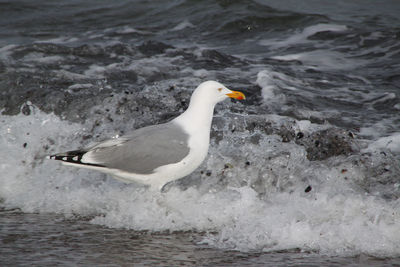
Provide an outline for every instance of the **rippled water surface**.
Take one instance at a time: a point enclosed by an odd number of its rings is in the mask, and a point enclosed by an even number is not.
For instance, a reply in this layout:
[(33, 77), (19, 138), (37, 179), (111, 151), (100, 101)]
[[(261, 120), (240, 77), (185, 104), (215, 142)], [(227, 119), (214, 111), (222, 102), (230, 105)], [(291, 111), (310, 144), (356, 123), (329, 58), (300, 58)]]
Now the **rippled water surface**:
[[(113, 266), (139, 265), (254, 266), (331, 266), (354, 265), (372, 266), (400, 264), (400, 17), (400, 3), (396, 1), (289, 1), (117, 1), (27, 1), (0, 1), (0, 265), (96, 265)], [(226, 101), (217, 105), (213, 122), (209, 155), (203, 164), (191, 175), (168, 185), (164, 193), (154, 193), (137, 184), (125, 184), (97, 172), (66, 167), (45, 159), (48, 154), (77, 148), (148, 125), (165, 122), (181, 113), (187, 107), (191, 92), (204, 80), (218, 80), (229, 88), (243, 91), (248, 99), (242, 102)]]
[(300, 265), (315, 266), (341, 266), (346, 265), (355, 266), (359, 265), (368, 266), (391, 266), (397, 262), (396, 260), (375, 258), (364, 255), (353, 257), (335, 257), (323, 256), (313, 253), (302, 253), (298, 251), (280, 251), (271, 253), (247, 252), (238, 252), (212, 249), (206, 246), (196, 244), (203, 234), (191, 232), (159, 233), (140, 232), (136, 231), (107, 228), (90, 224), (83, 220), (75, 218), (67, 219), (61, 216), (44, 214), (25, 214), (3, 211), (0, 219), (2, 227), (0, 234), (2, 245), (0, 249), (1, 255), (8, 256), (0, 258), (0, 262), (3, 266), (30, 265), (43, 266), (70, 265), (123, 266), (132, 265), (151, 266), (158, 265), (169, 266), (173, 265), (188, 266), (296, 266)]

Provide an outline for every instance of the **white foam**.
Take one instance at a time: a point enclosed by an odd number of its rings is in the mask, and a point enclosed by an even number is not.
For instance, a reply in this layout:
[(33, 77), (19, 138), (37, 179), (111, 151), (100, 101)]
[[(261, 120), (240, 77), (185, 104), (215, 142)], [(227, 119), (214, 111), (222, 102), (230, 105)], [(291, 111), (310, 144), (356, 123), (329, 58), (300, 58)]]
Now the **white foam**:
[[(188, 190), (182, 191), (174, 185), (165, 193), (148, 192), (144, 187), (133, 184), (124, 184), (98, 172), (63, 166), (57, 162), (45, 159), (46, 155), (84, 146), (82, 135), (102, 133), (101, 137), (111, 136), (114, 129), (127, 127), (125, 121), (115, 116), (112, 126), (102, 122), (93, 132), (87, 132), (100, 117), (96, 117), (84, 124), (70, 123), (60, 119), (53, 114), (46, 114), (27, 103), (31, 110), (31, 115), (0, 116), (0, 197), (3, 201), (2, 206), (19, 208), (25, 212), (52, 212), (94, 217), (92, 223), (115, 227), (122, 227), (139, 230), (162, 231), (187, 230), (210, 231), (202, 242), (212, 246), (243, 251), (255, 250), (272, 251), (299, 248), (305, 251), (316, 251), (329, 255), (351, 255), (366, 254), (380, 256), (398, 256), (400, 249), (400, 202), (383, 200), (366, 194), (344, 176), (364, 178), (359, 165), (337, 159), (331, 165), (307, 161), (305, 148), (292, 142), (282, 143), (280, 136), (266, 135), (257, 131), (251, 134), (260, 136), (258, 143), (249, 142), (250, 133), (246, 131), (231, 131), (231, 123), (234, 119), (238, 125), (245, 125), (245, 117), (227, 112), (216, 117), (224, 128), (224, 139), (211, 144), (209, 156), (203, 166), (184, 181), (191, 182)], [(93, 109), (114, 108), (118, 96), (105, 100), (102, 105)], [(295, 123), (301, 129), (311, 131), (314, 126), (306, 120)], [(264, 118), (276, 124), (285, 122), (285, 118), (276, 115)], [(313, 186), (311, 192), (305, 194), (304, 189), (309, 185)], [(201, 171), (211, 170), (211, 175), (201, 174)], [(398, 143), (399, 135), (391, 139)], [(341, 172), (346, 167), (347, 173)]]
[(107, 66), (99, 66), (95, 64), (91, 65), (90, 64), (88, 71), (87, 69), (84, 73), (85, 76), (93, 78), (104, 78), (104, 73), (107, 69)]
[(73, 90), (84, 89), (93, 87), (93, 84), (88, 83), (86, 84), (74, 84), (68, 87), (69, 90)]
[(117, 31), (117, 33), (123, 34), (138, 33), (139, 31), (133, 28), (128, 26), (124, 26), (122, 29)]
[(40, 53), (32, 52), (34, 53), (30, 53), (22, 58), (22, 61), (31, 62), (35, 62), (43, 64), (50, 64), (61, 63), (64, 59), (64, 57), (60, 56), (46, 56), (42, 53)]
[(263, 70), (258, 73), (256, 82), (262, 89), (262, 95), (264, 99), (267, 103), (277, 102), (278, 103), (285, 103), (286, 99), (285, 95), (281, 93), (281, 88), (292, 90), (296, 90), (298, 89), (291, 84), (302, 84), (302, 82), (292, 77), (290, 77), (282, 73), (277, 72), (269, 70)]
[(195, 70), (193, 71), (193, 75), (197, 77), (206, 78), (208, 76), (209, 78), (210, 74), (209, 71), (208, 71), (204, 69), (197, 69), (199, 70)]
[(300, 131), (304, 132), (308, 132), (311, 127), (311, 125), (312, 125), (310, 121), (306, 120), (299, 120), (301, 121), (297, 121), (297, 125), (298, 125)]
[(79, 40), (79, 39), (75, 37), (71, 37), (61, 36), (63, 37), (51, 38), (52, 39), (38, 40), (34, 42), (37, 43), (46, 43), (61, 44), (65, 44), (75, 42)]
[(332, 24), (328, 24), (320, 23), (322, 24), (318, 24), (306, 27), (302, 32), (304, 36), (309, 37), (317, 33), (322, 32), (342, 32), (348, 30), (348, 27), (345, 25)]
[(261, 46), (262, 45), (271, 46), (272, 48), (276, 48), (289, 46), (295, 44), (311, 42), (308, 38), (320, 32), (340, 32), (345, 31), (349, 28), (344, 25), (330, 24), (317, 24), (315, 25), (309, 26), (305, 28), (300, 32), (296, 32), (291, 36), (284, 40), (263, 40), (259, 42)]
[(334, 255), (352, 255), (356, 253), (364, 253), (379, 256), (388, 255), (398, 255), (400, 246), (397, 241), (400, 237), (398, 226), (395, 222), (400, 219), (398, 211), (399, 203), (391, 205), (377, 201), (373, 198), (368, 198), (360, 196), (348, 196), (339, 194), (330, 198), (323, 194), (314, 194), (310, 197), (306, 197), (299, 194), (277, 193), (269, 196), (266, 203), (259, 202), (250, 188), (241, 188), (239, 197), (229, 206), (236, 209), (235, 216), (216, 236), (211, 235), (204, 242), (225, 248), (242, 250), (254, 249), (266, 251), (274, 251), (282, 249), (289, 249), (302, 248), (309, 251), (318, 251), (323, 254)]
[(365, 37), (361, 35), (360, 38), (359, 46), (360, 44), (360, 46), (364, 46), (365, 45), (365, 41), (368, 40), (378, 40), (384, 37), (384, 34), (381, 32), (372, 32), (367, 36)]
[(285, 61), (290, 61), (295, 60), (303, 62), (307, 67), (311, 68), (315, 68), (319, 70), (342, 69), (353, 69), (363, 64), (363, 61), (359, 59), (357, 60), (353, 58), (347, 58), (347, 56), (342, 53), (334, 51), (324, 50), (313, 50), (315, 51), (294, 54), (290, 54), (281, 56), (274, 56), (270, 58)]
[(394, 153), (400, 153), (400, 133), (395, 133), (391, 135), (386, 137), (382, 137), (375, 141), (370, 144), (366, 150), (367, 151), (386, 150), (388, 150)]
[(398, 129), (396, 127), (397, 121), (397, 117), (395, 116), (390, 116), (392, 117), (382, 119), (375, 123), (366, 125), (360, 128), (359, 133), (359, 134), (368, 138), (375, 141), (382, 137), (389, 136), (393, 134), (393, 132), (397, 132)]
[(114, 31), (119, 34), (130, 34), (135, 33), (143, 35), (148, 35), (152, 34), (151, 32), (147, 31), (139, 30), (137, 29), (126, 25), (126, 26), (121, 27), (116, 29), (114, 28), (106, 29), (105, 32), (114, 32)]
[(14, 49), (18, 47), (17, 45), (7, 45), (0, 48), (0, 58), (4, 60), (8, 60), (8, 58), (12, 53)]
[(192, 28), (196, 27), (190, 22), (191, 21), (185, 20), (183, 21), (175, 26), (175, 27), (170, 30), (172, 31), (180, 31), (186, 28)]
[(187, 67), (183, 69), (182, 68), (181, 73), (186, 73), (191, 75), (192, 76), (203, 78), (207, 78), (212, 77), (211, 71), (204, 69), (196, 69), (196, 70), (190, 67)]

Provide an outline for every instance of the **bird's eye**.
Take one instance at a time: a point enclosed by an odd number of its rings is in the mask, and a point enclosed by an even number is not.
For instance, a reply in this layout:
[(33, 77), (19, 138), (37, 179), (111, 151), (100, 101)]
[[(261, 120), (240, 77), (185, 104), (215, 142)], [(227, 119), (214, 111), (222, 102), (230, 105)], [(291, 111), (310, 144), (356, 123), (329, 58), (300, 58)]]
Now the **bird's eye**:
[(218, 91), (221, 92), (222, 90), (222, 88), (218, 88)]

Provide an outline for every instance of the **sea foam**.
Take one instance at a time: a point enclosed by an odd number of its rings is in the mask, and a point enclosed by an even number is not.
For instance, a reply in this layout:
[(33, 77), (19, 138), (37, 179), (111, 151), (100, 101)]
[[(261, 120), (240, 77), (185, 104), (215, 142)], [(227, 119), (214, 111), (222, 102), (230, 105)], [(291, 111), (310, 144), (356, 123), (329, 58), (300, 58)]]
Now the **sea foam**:
[[(223, 126), (224, 139), (213, 139), (209, 155), (203, 165), (190, 176), (172, 185), (163, 193), (150, 192), (143, 186), (135, 184), (124, 184), (106, 175), (92, 171), (67, 167), (45, 158), (51, 153), (77, 148), (88, 143), (82, 137), (90, 134), (93, 121), (88, 121), (82, 124), (62, 120), (55, 115), (43, 113), (29, 103), (30, 115), (21, 114), (14, 116), (1, 115), (0, 159), (1, 163), (0, 197), (4, 208), (17, 208), (25, 212), (60, 213), (66, 216), (76, 215), (90, 218), (91, 222), (115, 228), (156, 231), (188, 231), (205, 232), (201, 243), (218, 248), (246, 251), (272, 251), (298, 249), (330, 255), (349, 255), (368, 254), (376, 256), (399, 256), (400, 225), (400, 201), (384, 199), (365, 192), (351, 177), (365, 177), (362, 168), (338, 157), (326, 162), (312, 162), (307, 160), (305, 148), (292, 142), (282, 143), (281, 137), (238, 129), (233, 134), (231, 121), (237, 121), (240, 126), (243, 118), (228, 113), (217, 115), (214, 131)], [(299, 121), (298, 127), (306, 132), (315, 130), (314, 125), (306, 121)], [(278, 124), (286, 119), (276, 115), (268, 119)], [(99, 131), (112, 132), (106, 124)]]

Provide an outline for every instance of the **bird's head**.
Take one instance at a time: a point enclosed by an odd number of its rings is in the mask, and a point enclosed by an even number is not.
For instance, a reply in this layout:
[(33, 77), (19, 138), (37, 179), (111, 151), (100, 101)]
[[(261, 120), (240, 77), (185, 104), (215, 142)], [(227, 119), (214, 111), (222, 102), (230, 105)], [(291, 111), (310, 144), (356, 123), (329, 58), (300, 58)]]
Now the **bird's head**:
[(228, 98), (232, 98), (240, 100), (244, 100), (245, 99), (245, 95), (241, 92), (237, 91), (233, 91), (227, 88), (222, 84), (218, 82), (214, 81), (207, 81), (202, 83), (197, 87), (192, 96), (192, 99), (196, 98), (213, 102), (215, 104)]

